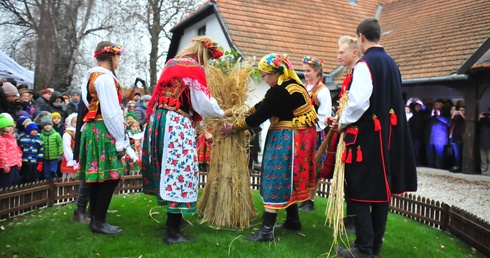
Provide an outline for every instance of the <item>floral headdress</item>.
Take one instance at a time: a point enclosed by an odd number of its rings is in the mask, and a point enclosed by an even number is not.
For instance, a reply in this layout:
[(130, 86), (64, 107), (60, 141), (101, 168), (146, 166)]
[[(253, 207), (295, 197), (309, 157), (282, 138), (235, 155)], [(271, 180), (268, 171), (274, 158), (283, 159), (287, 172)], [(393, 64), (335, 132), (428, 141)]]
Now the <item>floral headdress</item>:
[(258, 65), (258, 70), (268, 73), (280, 73), (278, 81), (278, 85), (281, 85), (285, 81), (290, 79), (294, 79), (298, 84), (303, 85), (301, 81), (295, 72), (291, 63), (288, 58), (287, 54), (283, 55), (272, 53), (263, 57), (260, 61)]
[(202, 43), (207, 50), (212, 54), (212, 59), (219, 59), (222, 55), (223, 57), (223, 52), (218, 45), (218, 43), (211, 41), (213, 40), (207, 39), (194, 39), (191, 41)]
[(323, 67), (324, 65), (324, 61), (320, 59), (317, 59), (309, 56), (305, 56), (303, 59), (303, 63), (306, 64), (308, 64), (317, 67)]
[(124, 54), (125, 52), (125, 50), (120, 46), (106, 46), (103, 48), (98, 52), (94, 52), (94, 58), (97, 58), (100, 54), (107, 53), (113, 53), (117, 55)]

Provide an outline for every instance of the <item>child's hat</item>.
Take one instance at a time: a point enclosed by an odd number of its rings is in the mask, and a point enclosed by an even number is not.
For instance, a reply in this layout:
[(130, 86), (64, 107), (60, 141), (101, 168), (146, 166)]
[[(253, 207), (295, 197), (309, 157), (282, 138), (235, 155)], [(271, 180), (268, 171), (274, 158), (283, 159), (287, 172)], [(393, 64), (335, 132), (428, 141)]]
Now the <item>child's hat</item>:
[(61, 117), (60, 113), (56, 112), (54, 112), (51, 114), (51, 118), (53, 118), (57, 117), (61, 118)]
[(14, 124), (13, 118), (12, 120), (9, 115), (8, 117), (7, 115), (3, 113), (1, 114), (0, 115), (0, 129), (2, 129), (9, 126), (13, 126)]
[(25, 130), (26, 134), (30, 134), (33, 130), (39, 131), (39, 130), (38, 126), (34, 123), (30, 122), (32, 123), (30, 123), (25, 126)]
[(26, 121), (27, 119), (31, 119), (30, 118), (29, 116), (20, 116), (17, 120), (17, 124), (23, 124), (25, 120)]
[(53, 125), (51, 118), (52, 117), (46, 116), (41, 119), (41, 124), (42, 126), (49, 125)]

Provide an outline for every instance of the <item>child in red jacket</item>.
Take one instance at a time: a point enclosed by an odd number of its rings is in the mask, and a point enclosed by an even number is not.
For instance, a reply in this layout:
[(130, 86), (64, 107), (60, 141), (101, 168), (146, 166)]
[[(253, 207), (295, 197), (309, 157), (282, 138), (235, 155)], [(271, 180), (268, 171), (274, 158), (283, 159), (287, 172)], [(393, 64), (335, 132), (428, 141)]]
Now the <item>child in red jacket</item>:
[(12, 134), (14, 130), (14, 123), (12, 118), (8, 114), (2, 113), (0, 116), (0, 188), (5, 188), (10, 187), (19, 183), (19, 170), (22, 164), (22, 152), (18, 146), (16, 138)]

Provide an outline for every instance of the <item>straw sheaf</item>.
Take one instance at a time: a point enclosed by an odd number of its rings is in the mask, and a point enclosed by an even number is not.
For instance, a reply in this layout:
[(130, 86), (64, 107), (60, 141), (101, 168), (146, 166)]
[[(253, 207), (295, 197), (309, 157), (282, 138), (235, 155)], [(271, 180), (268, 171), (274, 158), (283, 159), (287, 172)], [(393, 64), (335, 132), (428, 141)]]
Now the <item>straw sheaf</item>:
[(249, 63), (239, 60), (236, 65), (223, 68), (209, 67), (207, 73), (207, 83), (212, 97), (214, 97), (223, 110), (232, 110), (235, 115), (228, 118), (205, 119), (203, 124), (213, 135), (213, 144), (211, 152), (211, 158), (207, 182), (198, 204), (198, 209), (203, 221), (215, 226), (244, 229), (250, 227), (255, 215), (252, 195), (250, 189), (250, 177), (247, 164), (247, 148), (249, 144), (248, 132), (236, 133), (229, 137), (221, 137), (218, 130), (226, 122), (233, 122), (242, 117), (249, 107), (245, 103), (250, 91), (249, 83), (253, 65)]
[[(336, 156), (336, 161), (328, 200), (327, 199), (326, 218), (325, 225), (328, 221), (329, 226), (333, 227), (333, 236), (334, 240), (332, 241), (329, 253), (332, 253), (333, 247), (337, 245), (339, 238), (345, 245), (349, 246), (350, 244), (347, 238), (347, 233), (343, 223), (344, 211), (344, 188), (345, 168), (345, 164), (342, 160), (342, 154), (345, 148), (344, 137), (344, 132), (342, 131), (338, 142)], [(338, 117), (339, 120), (348, 104), (348, 95), (346, 92), (340, 100), (339, 106)]]

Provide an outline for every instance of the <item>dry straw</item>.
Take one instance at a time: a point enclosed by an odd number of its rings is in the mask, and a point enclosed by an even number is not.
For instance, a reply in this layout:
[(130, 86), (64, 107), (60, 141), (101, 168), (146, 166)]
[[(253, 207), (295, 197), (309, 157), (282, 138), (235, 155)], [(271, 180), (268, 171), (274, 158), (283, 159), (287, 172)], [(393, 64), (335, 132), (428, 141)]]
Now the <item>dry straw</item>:
[(203, 221), (218, 227), (226, 227), (243, 229), (250, 227), (255, 215), (252, 195), (250, 189), (250, 177), (247, 164), (247, 148), (250, 140), (248, 132), (236, 133), (229, 137), (222, 137), (217, 130), (226, 122), (232, 122), (242, 118), (249, 107), (245, 104), (250, 89), (249, 85), (253, 64), (240, 59), (236, 62), (223, 64), (219, 67), (209, 66), (207, 73), (207, 81), (211, 94), (217, 101), (222, 110), (233, 110), (234, 116), (226, 118), (205, 119), (203, 127), (213, 134), (213, 141), (208, 178), (202, 195), (198, 203), (198, 209)]
[[(344, 211), (344, 188), (345, 168), (345, 164), (342, 160), (342, 154), (345, 148), (345, 144), (343, 140), (344, 136), (344, 132), (341, 132), (339, 139), (340, 139), (337, 146), (336, 159), (333, 177), (331, 181), (330, 193), (327, 202), (325, 225), (328, 221), (329, 226), (333, 228), (333, 239), (329, 253), (331, 253), (333, 248), (338, 243), (338, 239), (343, 237), (347, 238), (347, 233), (343, 223)], [(337, 121), (340, 117), (347, 106), (348, 98), (347, 91), (340, 100)]]

